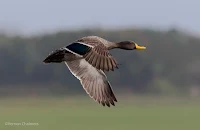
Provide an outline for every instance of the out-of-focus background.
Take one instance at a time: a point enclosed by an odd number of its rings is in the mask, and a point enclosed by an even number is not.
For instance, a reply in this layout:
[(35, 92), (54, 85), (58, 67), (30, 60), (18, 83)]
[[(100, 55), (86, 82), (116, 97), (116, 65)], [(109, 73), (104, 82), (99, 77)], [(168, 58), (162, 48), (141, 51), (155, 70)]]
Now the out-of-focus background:
[[(200, 110), (200, 21), (199, 15), (200, 11), (199, 7), (200, 3), (198, 0), (167, 0), (169, 1), (155, 0), (148, 1), (142, 0), (129, 0), (117, 1), (112, 0), (108, 1), (104, 0), (99, 1), (89, 0), (80, 1), (56, 0), (52, 1), (48, 0), (0, 0), (0, 107), (0, 129), (6, 129), (10, 130), (15, 129), (39, 129), (43, 130), (47, 129), (88, 130), (102, 130), (106, 129), (113, 130), (129, 130), (133, 129), (142, 130), (199, 130)], [(147, 47), (146, 51), (126, 51), (117, 49), (111, 51), (112, 55), (116, 58), (119, 64), (119, 69), (113, 72), (106, 73), (112, 85), (118, 101), (115, 107), (107, 108), (93, 101), (85, 92), (82, 88), (78, 80), (72, 75), (64, 64), (54, 64), (44, 65), (42, 61), (52, 51), (56, 49), (67, 45), (77, 39), (89, 35), (96, 35), (111, 41), (133, 40), (139, 44)], [(21, 122), (27, 122), (26, 126)]]

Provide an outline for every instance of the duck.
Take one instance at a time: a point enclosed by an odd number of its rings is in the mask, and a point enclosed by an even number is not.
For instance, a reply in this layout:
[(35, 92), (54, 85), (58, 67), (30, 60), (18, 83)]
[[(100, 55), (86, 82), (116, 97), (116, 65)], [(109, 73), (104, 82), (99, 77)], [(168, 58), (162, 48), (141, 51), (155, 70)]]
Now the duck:
[(51, 63), (60, 63), (64, 62), (68, 68), (71, 73), (79, 80), (82, 86), (88, 95), (95, 101), (104, 106), (106, 106), (110, 107), (111, 105), (114, 106), (117, 101), (117, 99), (112, 88), (110, 83), (105, 73), (107, 71), (113, 71), (118, 68), (118, 64), (116, 60), (111, 54), (109, 51), (110, 50), (117, 48), (125, 50), (145, 50), (146, 48), (145, 46), (141, 46), (136, 43), (137, 42), (126, 40), (128, 41), (112, 42), (107, 40), (101, 37), (97, 36), (86, 36), (76, 40), (68, 45), (60, 48), (53, 51), (45, 58), (43, 62), (46, 64)]

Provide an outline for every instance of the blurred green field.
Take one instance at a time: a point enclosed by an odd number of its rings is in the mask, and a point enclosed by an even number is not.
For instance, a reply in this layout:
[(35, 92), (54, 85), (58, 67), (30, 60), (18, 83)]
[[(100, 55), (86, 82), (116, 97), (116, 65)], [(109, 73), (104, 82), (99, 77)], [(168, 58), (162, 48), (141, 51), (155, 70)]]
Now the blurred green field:
[[(0, 130), (24, 130), (22, 129), (31, 130), (53, 130), (57, 129), (74, 130), (118, 130), (183, 130), (200, 130), (200, 104), (199, 100), (168, 98), (139, 97), (124, 97), (122, 98), (118, 96), (118, 102), (115, 107), (107, 108), (109, 107), (103, 107), (97, 103), (93, 102), (89, 97), (80, 97), (74, 96), (74, 98), (70, 97), (63, 97), (57, 98), (49, 97), (27, 98), (0, 98)], [(27, 126), (5, 125), (6, 122), (18, 123), (23, 122), (39, 123), (39, 126)]]

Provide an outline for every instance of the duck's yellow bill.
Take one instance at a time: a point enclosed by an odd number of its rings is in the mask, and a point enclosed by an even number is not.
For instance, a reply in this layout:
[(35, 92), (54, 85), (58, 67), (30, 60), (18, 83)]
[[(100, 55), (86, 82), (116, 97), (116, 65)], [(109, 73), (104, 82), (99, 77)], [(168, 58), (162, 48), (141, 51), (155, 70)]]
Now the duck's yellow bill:
[(137, 50), (145, 50), (147, 48), (144, 46), (140, 46), (137, 44), (135, 44)]

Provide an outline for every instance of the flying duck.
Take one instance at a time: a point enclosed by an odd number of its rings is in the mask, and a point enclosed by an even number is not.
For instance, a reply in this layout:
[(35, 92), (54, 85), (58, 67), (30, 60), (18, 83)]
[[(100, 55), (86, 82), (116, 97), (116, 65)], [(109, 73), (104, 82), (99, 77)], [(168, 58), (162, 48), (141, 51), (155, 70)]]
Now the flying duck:
[(136, 43), (134, 41), (130, 41), (112, 42), (109, 41), (97, 36), (87, 36), (79, 39), (66, 46), (56, 50), (49, 54), (43, 62), (46, 63), (59, 63), (64, 62), (72, 74), (78, 79), (79, 79), (81, 84), (88, 95), (96, 101), (100, 103), (104, 106), (107, 105), (109, 108), (111, 103), (114, 107), (115, 106), (114, 102), (118, 102), (113, 92), (111, 85), (108, 80), (106, 75), (105, 75), (104, 71), (114, 71), (115, 68), (118, 68), (117, 63), (115, 59), (109, 52), (109, 50), (116, 48), (118, 48), (126, 50), (143, 50), (147, 48), (143, 46), (140, 46)]

